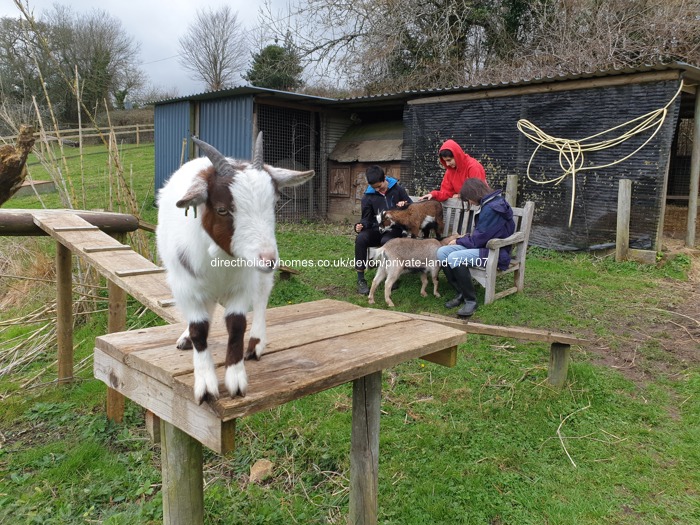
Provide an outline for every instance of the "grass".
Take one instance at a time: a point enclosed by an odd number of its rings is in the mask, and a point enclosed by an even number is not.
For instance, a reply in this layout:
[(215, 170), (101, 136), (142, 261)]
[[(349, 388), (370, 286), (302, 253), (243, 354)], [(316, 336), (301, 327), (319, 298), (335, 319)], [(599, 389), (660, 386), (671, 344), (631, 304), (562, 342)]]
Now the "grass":
[[(408, 362), (384, 372), (380, 444), (379, 522), (383, 524), (700, 524), (700, 372), (697, 359), (697, 318), (683, 308), (693, 296), (687, 278), (692, 260), (685, 254), (667, 257), (658, 266), (616, 263), (609, 258), (532, 249), (528, 257), (526, 291), (480, 307), (474, 320), (490, 324), (522, 325), (567, 332), (590, 338), (590, 345), (574, 349), (566, 387), (560, 393), (546, 386), (548, 345), (474, 335), (459, 350), (458, 366), (448, 369), (421, 361)], [(149, 524), (162, 522), (159, 447), (148, 440), (140, 407), (127, 401), (125, 421), (119, 426), (104, 418), (105, 386), (93, 378), (89, 365), (78, 372), (78, 380), (60, 388), (50, 381), (57, 376), (50, 349), (23, 369), (0, 378), (0, 523), (39, 524)], [(348, 505), (351, 385), (342, 386), (239, 420), (236, 451), (222, 457), (205, 450), (205, 510), (207, 524), (345, 523)], [(353, 256), (353, 236), (348, 227), (324, 224), (280, 224), (278, 228), (280, 258), (308, 265), (288, 281), (277, 281), (270, 300), (271, 307), (330, 297), (366, 306), (366, 298), (356, 294), (354, 271), (340, 264)], [(442, 300), (418, 295), (419, 279), (417, 275), (402, 276), (401, 287), (392, 294), (398, 310), (447, 314)], [(79, 318), (75, 329), (76, 361), (87, 360), (88, 365), (95, 337), (106, 332), (106, 312), (99, 312)], [(144, 220), (156, 221), (148, 185), (152, 185), (152, 158), (134, 160), (134, 183), (143, 204)], [(0, 320), (12, 318), (51, 294), (51, 285), (34, 284), (24, 301), (5, 308)], [(251, 464), (264, 457), (275, 464), (271, 477), (260, 484), (247, 483)], [(129, 303), (129, 326), (144, 326), (161, 322), (132, 300)], [(91, 168), (104, 182), (92, 185), (88, 194), (91, 207), (104, 208), (106, 176), (99, 174), (100, 160)], [(34, 197), (11, 200), (6, 207), (38, 207)], [(0, 302), (16, 285), (0, 284)], [(27, 257), (21, 265), (25, 272), (34, 272), (33, 259)], [(35, 250), (51, 249), (51, 243), (31, 242)], [(0, 332), (0, 338), (21, 334), (20, 328)], [(39, 381), (20, 386), (46, 368)], [(377, 308), (384, 308), (383, 294), (379, 294)], [(449, 293), (442, 275), (441, 291)], [(4, 250), (11, 240), (0, 238)]]

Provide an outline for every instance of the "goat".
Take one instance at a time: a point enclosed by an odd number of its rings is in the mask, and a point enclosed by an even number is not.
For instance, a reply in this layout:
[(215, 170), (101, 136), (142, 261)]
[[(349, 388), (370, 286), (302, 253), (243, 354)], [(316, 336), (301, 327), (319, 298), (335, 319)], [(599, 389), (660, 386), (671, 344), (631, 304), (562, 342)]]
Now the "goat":
[(378, 263), (377, 271), (372, 283), (368, 297), (369, 304), (375, 304), (374, 297), (376, 289), (381, 282), (385, 281), (384, 286), (385, 301), (389, 307), (394, 307), (391, 297), (392, 286), (404, 271), (414, 269), (421, 269), (421, 278), (422, 284), (420, 293), (422, 297), (427, 297), (428, 272), (431, 276), (433, 284), (433, 293), (435, 297), (440, 297), (438, 290), (438, 276), (440, 268), (440, 263), (437, 257), (437, 250), (444, 243), (436, 239), (395, 238), (390, 240), (381, 247), (377, 249), (376, 256)]
[[(258, 133), (252, 163), (227, 158), (210, 145), (193, 137), (194, 141), (207, 156), (189, 161), (173, 173), (158, 195), (158, 226), (156, 232), (157, 247), (177, 306), (189, 324), (175, 345), (181, 350), (194, 348), (194, 400), (200, 405), (206, 398), (217, 399), (219, 394), (215, 365), (207, 346), (211, 315), (217, 302), (225, 308), (225, 323), (228, 335), (224, 382), (229, 394), (245, 396), (249, 384), (243, 358), (260, 358), (266, 344), (265, 312), (273, 283), (273, 272), (278, 264), (278, 253), (275, 235), (275, 204), (281, 187), (303, 184), (314, 176), (314, 171), (296, 171), (263, 165), (262, 133)], [(253, 317), (248, 344), (244, 353), (244, 335), (246, 328), (246, 313), (252, 305)]]
[(423, 237), (428, 238), (430, 234), (430, 230), (434, 230), (436, 238), (440, 240), (444, 229), (443, 208), (441, 203), (431, 199), (432, 200), (421, 201), (413, 203), (404, 208), (394, 208), (380, 212), (376, 218), (382, 233), (396, 224), (402, 227), (408, 231), (411, 237), (416, 238), (422, 230)]

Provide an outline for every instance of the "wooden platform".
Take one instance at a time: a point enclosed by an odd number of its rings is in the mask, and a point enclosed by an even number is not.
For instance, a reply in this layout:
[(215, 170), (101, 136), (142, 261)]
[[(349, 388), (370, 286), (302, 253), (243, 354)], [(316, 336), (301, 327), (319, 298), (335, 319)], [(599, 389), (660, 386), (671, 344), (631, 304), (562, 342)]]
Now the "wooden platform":
[[(192, 352), (175, 349), (175, 341), (185, 328), (185, 324), (165, 326), (99, 336), (96, 341), (94, 375), (106, 384), (217, 452), (225, 452), (233, 448), (233, 419), (278, 406), (292, 400), (342, 384), (412, 359), (433, 354), (430, 358), (449, 363), (454, 361), (449, 356), (466, 337), (464, 331), (446, 327), (437, 323), (413, 318), (398, 313), (366, 308), (335, 300), (322, 300), (270, 309), (267, 313), (267, 348), (261, 360), (246, 362), (249, 384), (247, 397), (229, 398), (223, 386), (224, 363), (227, 336), (223, 327), (214, 326), (209, 337), (209, 343), (217, 368), (222, 396), (219, 401), (199, 406), (194, 402)], [(439, 354), (444, 351), (449, 355), (441, 359)]]

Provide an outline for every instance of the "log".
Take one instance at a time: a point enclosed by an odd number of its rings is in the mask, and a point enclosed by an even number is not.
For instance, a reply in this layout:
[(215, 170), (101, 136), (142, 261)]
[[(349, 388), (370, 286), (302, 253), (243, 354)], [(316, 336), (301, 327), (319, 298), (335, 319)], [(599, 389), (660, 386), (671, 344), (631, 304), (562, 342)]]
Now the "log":
[(0, 206), (12, 197), (21, 187), (26, 177), (27, 173), (25, 167), (27, 158), (34, 144), (35, 140), (32, 127), (27, 126), (21, 126), (16, 146), (8, 145), (4, 145), (0, 146)]
[(92, 225), (109, 234), (130, 232), (138, 229), (139, 225), (138, 218), (132, 215), (120, 213), (62, 209), (53, 210), (5, 209), (0, 209), (0, 236), (36, 236), (47, 235), (47, 233), (34, 223), (34, 213), (40, 213), (46, 215), (74, 214), (80, 217)]

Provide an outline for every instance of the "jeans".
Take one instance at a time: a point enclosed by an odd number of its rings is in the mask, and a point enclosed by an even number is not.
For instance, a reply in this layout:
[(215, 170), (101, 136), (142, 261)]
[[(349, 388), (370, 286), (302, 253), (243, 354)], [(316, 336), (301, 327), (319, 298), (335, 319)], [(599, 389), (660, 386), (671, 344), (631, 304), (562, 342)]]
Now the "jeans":
[(488, 259), (480, 257), (480, 248), (465, 248), (460, 245), (446, 245), (439, 248), (437, 252), (437, 257), (442, 265), (448, 264), (452, 269), (463, 264), (469, 267), (484, 267)]

